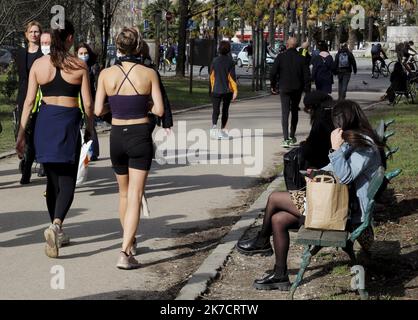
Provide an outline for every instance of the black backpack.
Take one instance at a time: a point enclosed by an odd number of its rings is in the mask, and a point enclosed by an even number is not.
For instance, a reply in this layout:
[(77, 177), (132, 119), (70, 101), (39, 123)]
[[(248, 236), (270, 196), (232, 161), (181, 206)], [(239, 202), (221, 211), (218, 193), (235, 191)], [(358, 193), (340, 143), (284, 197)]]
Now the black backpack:
[(284, 163), (284, 177), (287, 190), (299, 190), (306, 187), (306, 182), (303, 174), (300, 173), (300, 170), (306, 170), (308, 165), (305, 159), (303, 158), (302, 147), (298, 147), (292, 149), (284, 155), (283, 159)]

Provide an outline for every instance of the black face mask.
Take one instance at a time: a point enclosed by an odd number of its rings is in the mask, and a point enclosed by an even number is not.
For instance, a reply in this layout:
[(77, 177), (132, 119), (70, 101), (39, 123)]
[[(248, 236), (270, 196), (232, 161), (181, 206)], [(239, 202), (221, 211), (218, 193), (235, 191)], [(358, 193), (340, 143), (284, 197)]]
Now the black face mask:
[(117, 63), (119, 62), (119, 65), (122, 62), (129, 62), (138, 63), (138, 64), (142, 63), (142, 61), (141, 57), (136, 56), (132, 55), (127, 55), (118, 58)]

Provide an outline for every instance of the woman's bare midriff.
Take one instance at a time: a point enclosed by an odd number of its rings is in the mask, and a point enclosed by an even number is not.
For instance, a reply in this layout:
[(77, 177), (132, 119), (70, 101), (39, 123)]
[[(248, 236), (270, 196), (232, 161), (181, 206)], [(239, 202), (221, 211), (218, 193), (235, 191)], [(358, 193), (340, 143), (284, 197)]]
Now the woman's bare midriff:
[(120, 126), (129, 125), (144, 124), (149, 123), (149, 119), (147, 116), (146, 118), (136, 119), (131, 119), (125, 120), (112, 118), (112, 125)]
[(72, 108), (73, 107), (79, 107), (79, 102), (78, 98), (68, 97), (43, 97), (42, 100), (47, 104), (51, 105), (55, 105)]

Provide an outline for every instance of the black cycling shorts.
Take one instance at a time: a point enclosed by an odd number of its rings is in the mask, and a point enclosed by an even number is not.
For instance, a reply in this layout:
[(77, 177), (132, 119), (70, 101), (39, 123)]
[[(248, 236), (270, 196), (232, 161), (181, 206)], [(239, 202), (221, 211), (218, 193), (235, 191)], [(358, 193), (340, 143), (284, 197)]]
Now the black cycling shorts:
[(153, 150), (152, 133), (149, 123), (144, 124), (120, 126), (113, 125), (110, 136), (110, 155), (113, 169), (117, 175), (127, 175), (129, 171), (129, 168), (134, 169), (148, 171), (150, 170), (153, 156)]

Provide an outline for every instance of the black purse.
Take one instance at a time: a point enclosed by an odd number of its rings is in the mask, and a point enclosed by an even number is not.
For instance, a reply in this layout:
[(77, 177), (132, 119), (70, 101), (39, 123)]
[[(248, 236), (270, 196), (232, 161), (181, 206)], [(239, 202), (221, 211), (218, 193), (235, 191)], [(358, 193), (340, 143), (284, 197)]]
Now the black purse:
[(286, 186), (288, 191), (300, 190), (306, 187), (306, 183), (304, 175), (299, 171), (307, 169), (308, 165), (303, 156), (302, 147), (297, 147), (292, 149), (284, 155), (283, 159), (284, 163), (284, 173), (283, 171)]

